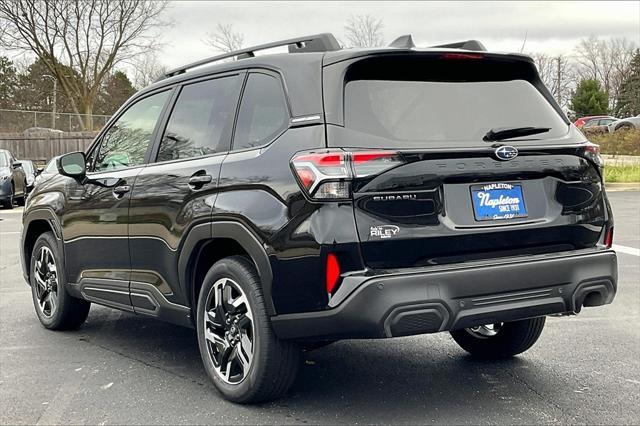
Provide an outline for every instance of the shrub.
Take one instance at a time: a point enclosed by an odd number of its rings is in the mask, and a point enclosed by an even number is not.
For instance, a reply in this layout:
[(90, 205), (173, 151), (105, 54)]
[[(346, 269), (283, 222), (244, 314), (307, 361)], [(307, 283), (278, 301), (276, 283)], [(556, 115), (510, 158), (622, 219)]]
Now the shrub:
[(627, 131), (619, 131), (611, 133), (599, 134), (588, 136), (589, 140), (594, 143), (600, 145), (601, 151), (602, 154), (615, 155), (629, 155), (640, 156), (640, 130), (631, 130)]

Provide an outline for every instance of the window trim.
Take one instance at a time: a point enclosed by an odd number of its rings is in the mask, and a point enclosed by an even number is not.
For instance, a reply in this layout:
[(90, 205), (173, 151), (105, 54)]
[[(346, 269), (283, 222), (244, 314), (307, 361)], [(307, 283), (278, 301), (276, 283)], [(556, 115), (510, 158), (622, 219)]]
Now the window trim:
[[(186, 161), (222, 155), (226, 155), (229, 151), (233, 137), (238, 108), (246, 79), (247, 71), (241, 69), (215, 74), (210, 74), (196, 78), (182, 81), (176, 84), (173, 94), (169, 101), (168, 106), (158, 122), (161, 124), (161, 131), (159, 131), (155, 140), (147, 163), (149, 165), (178, 163)], [(236, 106), (236, 111), (231, 122), (230, 127), (224, 136), (226, 138), (220, 146), (221, 151), (210, 154), (172, 160), (157, 161), (162, 138), (172, 114), (183, 88), (189, 85), (232, 76), (238, 76), (239, 80), (239, 89), (235, 100)]]
[(113, 126), (128, 110), (139, 102), (150, 97), (161, 93), (168, 92), (169, 94), (168, 98), (165, 102), (152, 132), (149, 144), (142, 163), (137, 165), (120, 168), (115, 170), (105, 171), (94, 171), (95, 164), (91, 164), (86, 176), (98, 175), (113, 171), (113, 172), (122, 170), (133, 169), (145, 166), (149, 163), (151, 153), (157, 137), (158, 127), (165, 115), (167, 108), (175, 96), (176, 86), (165, 86), (163, 87), (135, 98), (131, 99), (122, 106), (118, 111), (108, 122), (85, 152), (85, 155), (88, 159), (101, 145), (105, 135)]
[[(270, 145), (291, 127), (292, 113), (289, 99), (284, 81), (280, 73), (268, 69), (258, 68), (247, 69), (247, 74), (244, 81), (236, 110), (230, 147), (228, 153), (238, 153), (262, 149)], [(267, 142), (258, 146), (238, 149), (234, 149), (236, 132), (240, 110), (244, 96), (246, 87), (251, 74), (264, 74), (275, 78), (280, 84), (281, 93), (283, 94), (288, 119), (284, 126)]]

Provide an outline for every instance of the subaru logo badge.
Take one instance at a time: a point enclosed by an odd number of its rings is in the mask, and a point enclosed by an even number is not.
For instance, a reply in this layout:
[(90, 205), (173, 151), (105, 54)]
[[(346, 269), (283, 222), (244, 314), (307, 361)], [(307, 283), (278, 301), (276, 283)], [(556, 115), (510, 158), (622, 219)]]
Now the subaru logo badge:
[(496, 158), (503, 161), (507, 161), (513, 159), (518, 156), (518, 151), (515, 147), (511, 146), (500, 146), (502, 147), (498, 147), (495, 151), (495, 154)]

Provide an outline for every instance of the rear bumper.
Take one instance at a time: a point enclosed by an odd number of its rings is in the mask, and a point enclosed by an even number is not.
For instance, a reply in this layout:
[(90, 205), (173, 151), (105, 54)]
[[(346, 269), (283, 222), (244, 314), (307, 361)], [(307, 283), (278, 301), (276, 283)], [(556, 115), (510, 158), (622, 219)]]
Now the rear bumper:
[(345, 277), (340, 288), (331, 301), (332, 308), (319, 312), (279, 315), (271, 318), (276, 335), (283, 339), (302, 339), (315, 340), (349, 338), (378, 338), (430, 333), (567, 312), (579, 312), (582, 306), (597, 306), (611, 303), (616, 293), (617, 273), (617, 259), (614, 251), (599, 249), (570, 254), (507, 260), (492, 264), (471, 264), (434, 270), (425, 268), (418, 271), (389, 273)]

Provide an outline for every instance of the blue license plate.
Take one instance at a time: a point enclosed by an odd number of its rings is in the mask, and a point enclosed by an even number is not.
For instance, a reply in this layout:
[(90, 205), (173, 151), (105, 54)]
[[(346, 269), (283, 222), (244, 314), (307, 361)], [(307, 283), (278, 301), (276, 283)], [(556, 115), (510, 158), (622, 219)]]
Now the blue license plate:
[(527, 213), (523, 195), (522, 186), (518, 184), (500, 183), (491, 183), (493, 184), (480, 185), (471, 187), (472, 202), (476, 221), (481, 221), (510, 219), (527, 217)]

